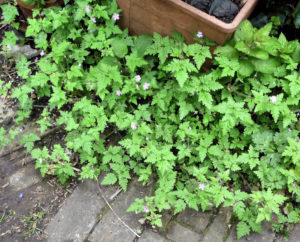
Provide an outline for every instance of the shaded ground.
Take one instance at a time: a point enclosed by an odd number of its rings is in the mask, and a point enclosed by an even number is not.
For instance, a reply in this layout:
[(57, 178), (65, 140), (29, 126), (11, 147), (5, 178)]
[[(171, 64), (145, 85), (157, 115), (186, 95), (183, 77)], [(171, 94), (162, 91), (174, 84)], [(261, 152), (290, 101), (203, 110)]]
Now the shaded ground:
[[(0, 147), (0, 241), (43, 241), (48, 236), (43, 232), (51, 218), (56, 214), (59, 208), (72, 191), (76, 183), (72, 183), (65, 187), (61, 186), (55, 178), (48, 178), (42, 179), (38, 171), (34, 170), (34, 162), (24, 149), (19, 149), (12, 152), (8, 152), (19, 146), (15, 143), (5, 148)], [(0, 51), (0, 79), (5, 83), (11, 83), (11, 90), (8, 90), (8, 96), (11, 92), (12, 88), (16, 87), (22, 83), (22, 79), (16, 73), (14, 67), (15, 64), (6, 59)], [(16, 104), (16, 100), (7, 98), (0, 95), (0, 127), (8, 128), (12, 125), (12, 121), (15, 116)], [(52, 143), (58, 139), (56, 134), (44, 140), (48, 144)], [(10, 26), (0, 25), (0, 43), (2, 40), (4, 31)], [(19, 129), (27, 130), (30, 126), (18, 126)]]
[[(77, 183), (72, 183), (65, 187), (61, 186), (54, 178), (48, 178), (42, 179), (38, 171), (34, 170), (34, 165), (35, 161), (29, 156), (23, 148), (10, 152), (18, 145), (15, 143), (5, 148), (0, 147), (0, 241), (42, 241), (47, 235), (43, 232), (51, 218), (55, 215), (59, 208), (75, 187)], [(0, 127), (5, 127), (9, 126), (14, 113), (10, 112), (12, 104), (1, 96), (0, 103), (0, 112), (1, 116), (0, 123)], [(18, 127), (25, 132), (32, 128), (30, 125)], [(47, 143), (52, 139), (56, 139), (56, 135), (47, 138)]]
[[(59, 207), (68, 196), (72, 189), (62, 188), (54, 179), (50, 180), (41, 180), (39, 174), (35, 174), (33, 164), (30, 163), (23, 166), (20, 161), (19, 157), (13, 158), (14, 154), (4, 159), (0, 159), (1, 168), (0, 177), (1, 175), (0, 184), (0, 241), (23, 241), (27, 240), (32, 241), (43, 240), (46, 236), (43, 231), (53, 215), (55, 215)], [(6, 174), (5, 169), (12, 173), (11, 175)]]

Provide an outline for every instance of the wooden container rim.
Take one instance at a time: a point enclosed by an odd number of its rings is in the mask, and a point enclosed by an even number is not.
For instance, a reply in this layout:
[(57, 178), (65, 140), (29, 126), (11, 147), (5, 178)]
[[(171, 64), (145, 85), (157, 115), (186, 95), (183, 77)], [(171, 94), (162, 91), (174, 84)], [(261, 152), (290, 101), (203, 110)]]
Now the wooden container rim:
[(169, 2), (178, 7), (182, 8), (182, 10), (190, 14), (194, 15), (194, 16), (203, 20), (209, 24), (215, 26), (219, 30), (226, 33), (231, 33), (235, 31), (239, 25), (245, 18), (251, 9), (255, 6), (258, 1), (259, 0), (247, 0), (247, 1), (241, 9), (240, 11), (235, 18), (232, 23), (226, 23), (218, 19), (214, 16), (212, 16), (196, 8), (181, 0), (160, 0), (162, 1)]

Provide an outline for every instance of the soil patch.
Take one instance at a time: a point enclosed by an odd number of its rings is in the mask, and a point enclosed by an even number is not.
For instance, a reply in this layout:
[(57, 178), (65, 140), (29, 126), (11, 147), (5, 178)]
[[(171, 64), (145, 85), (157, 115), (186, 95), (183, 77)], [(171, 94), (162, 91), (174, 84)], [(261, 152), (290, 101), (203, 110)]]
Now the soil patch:
[(219, 19), (226, 23), (231, 23), (242, 7), (244, 1), (240, 0), (182, 0), (185, 2), (205, 12), (210, 15), (214, 16)]
[[(27, 154), (25, 149), (22, 148), (9, 153), (7, 146), (0, 154), (0, 241), (44, 241), (47, 236), (44, 230), (49, 222), (63, 203), (72, 192), (78, 183), (74, 179), (66, 186), (60, 185), (56, 178), (50, 177), (42, 178), (39, 171), (35, 170), (35, 161)], [(51, 135), (42, 141), (49, 145), (53, 142), (57, 142), (57, 135)], [(5, 125), (5, 128), (8, 128), (9, 124)]]

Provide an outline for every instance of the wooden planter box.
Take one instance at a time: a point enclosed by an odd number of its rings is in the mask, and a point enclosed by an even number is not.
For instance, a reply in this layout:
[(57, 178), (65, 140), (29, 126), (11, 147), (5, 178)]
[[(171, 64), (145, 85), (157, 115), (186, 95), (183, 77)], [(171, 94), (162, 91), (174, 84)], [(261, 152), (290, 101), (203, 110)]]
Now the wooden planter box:
[(167, 35), (171, 36), (174, 30), (179, 31), (185, 38), (187, 43), (193, 43), (195, 32), (201, 31), (204, 35), (218, 44), (223, 45), (233, 34), (241, 22), (249, 16), (253, 10), (258, 0), (248, 0), (241, 10), (235, 18), (232, 23), (225, 23), (218, 19), (180, 0), (117, 0), (119, 7), (123, 10), (120, 25), (123, 28), (128, 28), (130, 33), (138, 35), (145, 34), (153, 34), (153, 31), (165, 36)]

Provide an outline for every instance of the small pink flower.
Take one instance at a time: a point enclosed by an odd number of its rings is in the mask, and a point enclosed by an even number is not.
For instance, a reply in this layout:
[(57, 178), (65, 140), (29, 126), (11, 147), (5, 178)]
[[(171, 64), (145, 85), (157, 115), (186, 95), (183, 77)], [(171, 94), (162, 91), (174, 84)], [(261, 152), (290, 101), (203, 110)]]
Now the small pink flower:
[(43, 49), (40, 53), (40, 56), (44, 56), (45, 54), (44, 50)]
[(94, 23), (96, 23), (96, 18), (92, 17), (92, 18), (89, 19)]
[(136, 130), (137, 127), (135, 122), (132, 122), (131, 124), (131, 128), (134, 130)]
[(120, 19), (120, 15), (118, 13), (114, 13), (112, 17), (113, 20), (116, 21)]
[(143, 209), (143, 210), (145, 213), (149, 213), (150, 211), (148, 207), (146, 205)]
[(271, 102), (275, 103), (277, 100), (277, 96), (274, 96), (270, 97)]
[(146, 136), (146, 141), (150, 142), (149, 141), (149, 138), (147, 137)]
[(136, 75), (135, 78), (136, 81), (139, 82), (141, 81), (141, 76), (140, 75)]
[(292, 131), (290, 127), (288, 130), (290, 133)]
[(121, 91), (119, 90), (117, 90), (116, 93), (116, 95), (120, 96), (121, 95)]
[(136, 85), (136, 89), (139, 89), (139, 85)]
[(148, 90), (150, 85), (150, 84), (146, 82), (143, 86), (143, 88), (144, 90)]
[(199, 189), (203, 191), (205, 188), (206, 187), (205, 184), (201, 183), (200, 183), (198, 187)]
[(86, 13), (90, 13), (90, 7), (87, 5), (85, 8)]
[(199, 38), (203, 38), (203, 34), (200, 30), (197, 34), (198, 39)]

